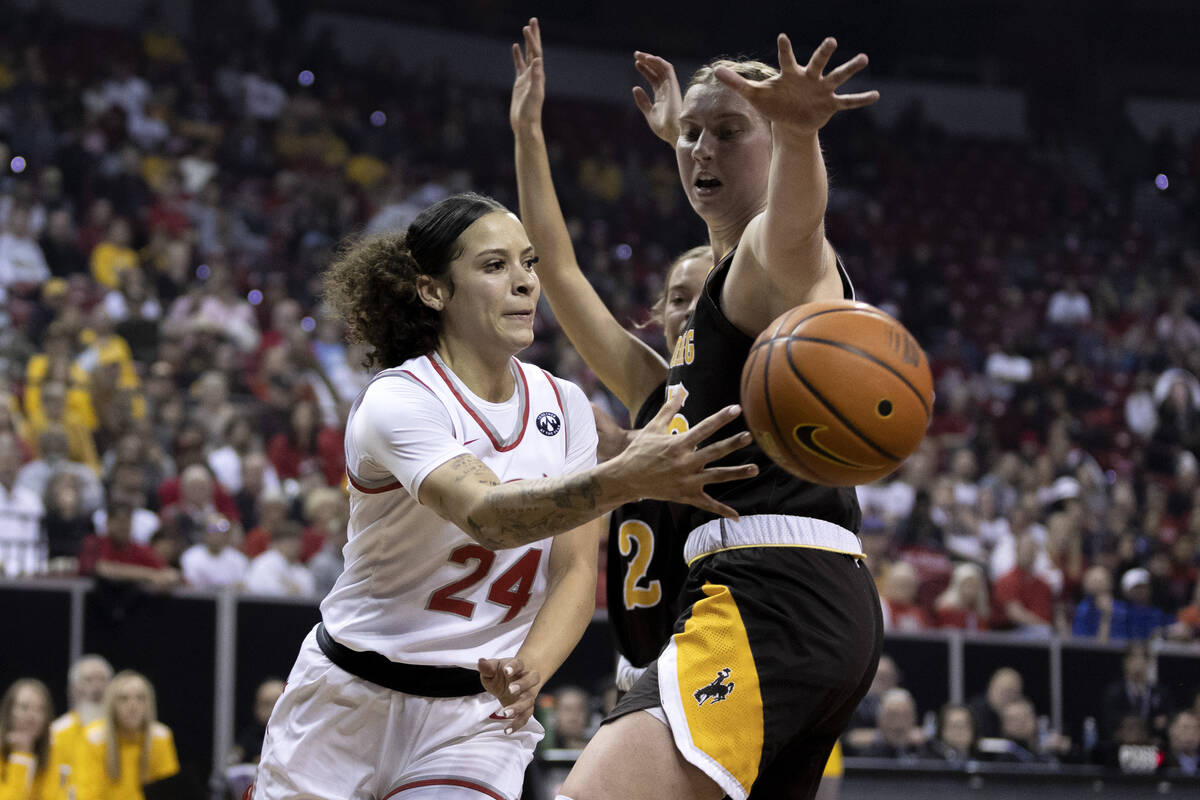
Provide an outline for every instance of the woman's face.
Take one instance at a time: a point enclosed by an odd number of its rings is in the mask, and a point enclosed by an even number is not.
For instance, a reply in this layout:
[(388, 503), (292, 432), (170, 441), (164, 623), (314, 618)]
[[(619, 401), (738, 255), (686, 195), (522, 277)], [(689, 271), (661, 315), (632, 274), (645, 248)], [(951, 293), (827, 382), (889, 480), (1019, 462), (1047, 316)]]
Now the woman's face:
[(706, 278), (713, 265), (709, 256), (701, 256), (696, 258), (686, 259), (679, 263), (670, 273), (666, 290), (666, 302), (663, 314), (663, 327), (668, 351), (672, 350), (683, 330), (695, 307), (702, 290)]
[(149, 695), (146, 686), (139, 680), (127, 680), (117, 689), (114, 706), (116, 722), (121, 731), (128, 733), (133, 733), (141, 730), (146, 724), (149, 705)]
[(971, 745), (974, 733), (972, 719), (969, 711), (965, 709), (954, 709), (947, 712), (943, 725), (941, 737), (944, 743), (959, 752), (967, 752)]
[(693, 208), (711, 228), (742, 227), (765, 206), (771, 157), (771, 130), (769, 124), (743, 97), (722, 85), (699, 84), (688, 89), (683, 101), (676, 152), (681, 183)]
[(46, 728), (49, 723), (49, 709), (46, 704), (46, 700), (40, 691), (32, 685), (23, 685), (16, 693), (12, 710), (11, 726), (14, 731), (26, 734), (36, 739)]
[(535, 313), (541, 286), (534, 270), (535, 258), (533, 248), (521, 223), (512, 213), (497, 211), (481, 216), (461, 234), (457, 242), (463, 253), (451, 263), (449, 272), (454, 288), (453, 293), (443, 290), (437, 298), (425, 301), (442, 313), (442, 339), (477, 350), (502, 350), (508, 357), (525, 349), (533, 342)]

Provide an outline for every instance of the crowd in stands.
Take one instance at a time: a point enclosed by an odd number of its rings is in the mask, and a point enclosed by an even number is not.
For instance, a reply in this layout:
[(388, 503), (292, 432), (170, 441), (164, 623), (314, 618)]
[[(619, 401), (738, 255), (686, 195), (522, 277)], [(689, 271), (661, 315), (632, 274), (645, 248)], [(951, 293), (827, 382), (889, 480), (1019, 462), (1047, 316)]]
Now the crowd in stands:
[[(344, 62), (325, 36), (307, 42), (247, 22), (238, 3), (212, 2), (206, 37), (185, 40), (147, 21), (136, 33), (68, 24), (48, 11), (15, 12), (0, 34), (0, 575), (82, 574), (147, 588), (236, 586), (251, 593), (320, 598), (340, 571), (348, 510), (340, 429), (348, 408), (367, 378), (361, 353), (319, 301), (319, 272), (345, 236), (401, 230), (422, 207), (454, 191), (473, 188), (516, 206), (505, 94), (458, 84), (433, 65), (414, 75), (381, 51), (357, 66)], [(1065, 130), (1037, 130), (1026, 144), (953, 137), (927, 123), (916, 106), (888, 129), (863, 112), (836, 118), (823, 135), (833, 185), (826, 226), (863, 298), (899, 316), (925, 347), (935, 372), (938, 405), (926, 441), (893, 478), (860, 489), (864, 541), (890, 630), (956, 629), (1131, 642), (1157, 637), (1196, 642), (1200, 632), (1200, 137), (1128, 142), (1117, 160)], [(651, 135), (635, 111), (553, 97), (545, 118), (561, 198), (581, 261), (608, 306), (632, 323), (646, 320), (670, 258), (704, 239), (678, 187), (672, 153)], [(847, 739), (847, 751), (963, 758), (986, 739), (1003, 738), (1034, 759), (1097, 758), (1035, 729), (1040, 713), (1016, 694), (1002, 705), (942, 708), (932, 731), (919, 726), (912, 698), (893, 685), (872, 695), (871, 742)], [(1156, 737), (1194, 771), (1195, 712), (1174, 705), (1137, 726), (1108, 718), (1097, 743)], [(573, 379), (615, 417), (618, 410), (542, 310), (534, 346), (522, 356)], [(1170, 174), (1169, 190), (1153, 183), (1158, 171)]]

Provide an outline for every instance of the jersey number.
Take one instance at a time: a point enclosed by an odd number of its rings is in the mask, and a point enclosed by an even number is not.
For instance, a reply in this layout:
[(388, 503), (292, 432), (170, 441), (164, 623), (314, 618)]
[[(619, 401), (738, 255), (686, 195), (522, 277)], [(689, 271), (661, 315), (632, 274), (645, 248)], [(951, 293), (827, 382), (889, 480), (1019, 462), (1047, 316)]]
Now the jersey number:
[[(427, 603), (427, 609), (455, 614), (469, 619), (473, 617), (476, 604), (455, 595), (466, 590), (485, 579), (495, 560), (495, 553), (477, 544), (467, 544), (456, 549), (450, 554), (449, 561), (466, 566), (471, 560), (476, 562), (474, 570), (464, 577), (434, 590)], [(541, 556), (543, 550), (535, 548), (528, 551), (514, 564), (492, 582), (487, 595), (488, 601), (509, 609), (501, 622), (507, 622), (513, 619), (529, 601)]]
[(645, 608), (654, 607), (660, 602), (662, 593), (661, 582), (657, 579), (648, 581), (645, 586), (640, 585), (647, 573), (654, 552), (654, 535), (649, 526), (639, 520), (627, 520), (620, 525), (618, 532), (618, 546), (622, 556), (634, 555), (628, 566), (624, 582), (623, 598), (626, 609)]

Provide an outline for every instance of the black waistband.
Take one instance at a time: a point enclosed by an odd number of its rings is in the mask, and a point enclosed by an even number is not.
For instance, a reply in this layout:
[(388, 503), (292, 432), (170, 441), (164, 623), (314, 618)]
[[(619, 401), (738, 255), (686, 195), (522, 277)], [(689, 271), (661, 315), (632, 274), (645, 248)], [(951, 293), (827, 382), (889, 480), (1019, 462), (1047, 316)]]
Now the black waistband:
[(316, 640), (323, 653), (338, 667), (362, 679), (392, 690), (418, 696), (433, 697), (460, 697), (478, 694), (484, 691), (477, 671), (462, 668), (404, 664), (392, 661), (381, 654), (369, 651), (355, 651), (335, 641), (328, 633), (322, 624), (318, 624), (316, 631)]

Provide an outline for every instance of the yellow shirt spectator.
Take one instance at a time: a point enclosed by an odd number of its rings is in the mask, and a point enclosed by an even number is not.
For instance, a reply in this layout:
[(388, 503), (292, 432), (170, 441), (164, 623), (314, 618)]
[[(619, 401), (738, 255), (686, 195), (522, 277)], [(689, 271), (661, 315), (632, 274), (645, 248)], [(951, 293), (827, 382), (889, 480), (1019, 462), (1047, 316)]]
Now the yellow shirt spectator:
[[(84, 728), (83, 752), (76, 782), (77, 800), (145, 800), (143, 785), (176, 775), (180, 769), (172, 733), (168, 727), (158, 722), (151, 722), (148, 734), (122, 735), (117, 736), (119, 751), (119, 775), (111, 775), (108, 768), (109, 735), (106, 720), (98, 720)], [(148, 749), (145, 740), (146, 735), (150, 738)], [(145, 773), (142, 768), (145, 754)]]
[(31, 753), (13, 751), (9, 756), (0, 773), (0, 800), (67, 800), (68, 794), (59, 785), (59, 771), (52, 756), (51, 763), (44, 769), (38, 769), (36, 757)]
[(105, 287), (112, 289), (117, 289), (121, 272), (127, 269), (135, 268), (139, 265), (137, 253), (127, 246), (102, 240), (92, 250), (90, 261), (91, 270), (94, 278)]
[(50, 727), (52, 760), (58, 765), (59, 783), (68, 796), (72, 796), (77, 776), (78, 764), (83, 754), (84, 732), (84, 725), (78, 712), (72, 710), (56, 719)]

